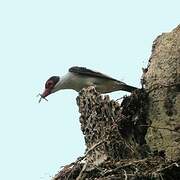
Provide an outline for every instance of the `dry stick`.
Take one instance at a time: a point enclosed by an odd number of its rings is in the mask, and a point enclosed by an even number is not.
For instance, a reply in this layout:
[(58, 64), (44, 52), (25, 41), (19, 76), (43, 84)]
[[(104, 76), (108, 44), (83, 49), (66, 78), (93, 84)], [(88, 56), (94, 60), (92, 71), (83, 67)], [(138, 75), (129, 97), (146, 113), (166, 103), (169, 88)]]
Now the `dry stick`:
[(161, 180), (164, 180), (163, 176), (162, 176), (160, 172), (160, 176)]
[(157, 173), (163, 171), (171, 167), (172, 166), (174, 166), (179, 167), (180, 165), (179, 164), (175, 162), (176, 163), (173, 163), (163, 168), (156, 171), (154, 172)]
[(94, 145), (85, 153), (84, 157), (85, 157), (94, 149), (98, 146), (102, 144), (102, 143), (106, 141), (107, 140), (103, 140)]
[[(94, 145), (87, 151), (83, 157), (80, 158), (83, 159), (94, 149), (106, 141), (106, 140), (107, 139), (103, 140)], [(76, 180), (80, 180), (82, 177), (82, 175), (85, 170), (87, 166), (87, 163), (85, 163), (79, 175)], [(131, 165), (132, 163), (129, 164), (125, 166), (121, 166), (124, 167)], [(125, 177), (126, 179), (127, 174), (125, 171)], [(137, 161), (135, 162), (139, 162), (141, 161)], [(115, 169), (113, 170), (116, 170), (117, 168)], [(130, 149), (132, 150), (131, 147)], [(104, 175), (107, 173), (103, 174)], [(119, 168), (118, 166), (118, 168), (118, 170)]]
[[(104, 140), (101, 141), (91, 147), (85, 154), (82, 158), (83, 159), (94, 149), (104, 142), (106, 141)], [(83, 173), (86, 169), (87, 165), (87, 163), (86, 161), (80, 173), (79, 172), (79, 176), (75, 179), (78, 180), (82, 180), (83, 178)]]
[(86, 169), (87, 165), (87, 163), (85, 163), (80, 173), (79, 172), (79, 176), (75, 179), (78, 180), (82, 180), (83, 178), (83, 173)]
[(124, 172), (125, 180), (127, 180), (128, 179), (127, 172), (123, 169), (122, 169)]
[[(85, 155), (79, 158), (78, 159), (77, 161), (68, 165), (64, 166), (64, 168), (68, 167), (68, 168), (76, 164), (77, 163), (78, 163), (86, 157), (90, 152), (101, 144), (107, 140), (103, 140), (99, 142), (91, 147), (85, 154)], [(82, 178), (83, 173), (85, 170), (87, 166), (87, 165), (86, 161), (80, 173), (79, 172), (79, 176), (75, 179), (77, 180), (81, 180)], [(68, 178), (70, 176), (69, 174)], [(63, 167), (62, 165), (61, 167)]]
[(125, 168), (132, 165), (135, 165), (136, 163), (143, 162), (147, 160), (147, 158), (140, 160), (136, 160), (127, 164), (122, 165), (117, 167), (114, 169), (109, 170), (104, 173), (103, 176), (118, 172), (120, 169)]
[[(121, 168), (122, 170), (124, 171), (124, 169), (122, 169), (123, 168), (125, 168), (132, 165), (135, 165), (136, 163), (143, 162), (147, 161), (148, 158), (147, 158), (140, 160), (136, 160), (127, 164), (125, 164), (121, 166), (114, 168), (116, 169), (112, 169), (108, 171), (106, 171), (103, 175), (103, 176), (118, 172)], [(169, 168), (170, 167), (174, 165), (174, 166), (179, 167), (180, 167), (180, 165), (179, 164), (175, 162), (175, 163), (170, 164), (170, 165), (156, 171), (153, 173), (157, 173)], [(136, 173), (138, 171), (136, 168)], [(125, 175), (129, 175), (131, 174), (127, 174)]]

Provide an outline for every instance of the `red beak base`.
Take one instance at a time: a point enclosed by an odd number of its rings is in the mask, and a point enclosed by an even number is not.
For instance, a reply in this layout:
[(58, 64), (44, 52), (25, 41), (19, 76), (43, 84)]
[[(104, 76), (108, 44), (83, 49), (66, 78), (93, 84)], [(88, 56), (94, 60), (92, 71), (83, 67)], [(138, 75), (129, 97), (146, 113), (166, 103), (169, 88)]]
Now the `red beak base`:
[(51, 94), (51, 90), (46, 88), (41, 96), (44, 98)]

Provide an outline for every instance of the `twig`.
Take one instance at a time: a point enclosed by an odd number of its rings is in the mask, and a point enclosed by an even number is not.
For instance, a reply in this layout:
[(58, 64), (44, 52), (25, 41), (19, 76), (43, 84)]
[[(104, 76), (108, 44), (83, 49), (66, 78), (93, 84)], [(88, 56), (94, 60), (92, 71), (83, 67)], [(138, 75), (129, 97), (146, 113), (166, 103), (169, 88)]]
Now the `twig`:
[(79, 176), (75, 179), (78, 180), (82, 180), (83, 178), (83, 174), (86, 169), (87, 165), (87, 162), (86, 162), (83, 167), (80, 173), (79, 172)]
[[(75, 164), (84, 159), (91, 151), (104, 142), (106, 141), (104, 140), (102, 141), (101, 141), (94, 145), (86, 152), (84, 156), (80, 157), (74, 164)], [(82, 180), (83, 178), (83, 174), (86, 169), (87, 165), (87, 162), (85, 162), (83, 167), (80, 173), (79, 172), (79, 176), (75, 179), (78, 180)]]
[(125, 142), (127, 141), (124, 141), (125, 145), (133, 152), (135, 153), (135, 151), (131, 145), (127, 143)]
[(115, 168), (116, 169), (107, 170), (109, 171), (104, 172), (103, 176), (104, 176), (114, 173), (118, 172), (120, 169), (125, 168), (129, 166), (133, 165), (137, 163), (146, 161), (147, 159), (146, 157), (145, 159), (139, 160), (134, 161), (127, 164), (125, 164)]
[(125, 180), (127, 180), (128, 177), (126, 172), (123, 168), (122, 170), (124, 171)]
[(161, 180), (165, 180), (164, 179), (161, 173), (159, 175), (161, 179)]
[(176, 163), (173, 163), (163, 168), (156, 171), (154, 172), (156, 173), (161, 172), (171, 167), (172, 166), (180, 167), (179, 166), (179, 164), (175, 162)]
[(106, 141), (104, 140), (101, 141), (94, 145), (85, 153), (84, 157), (85, 157), (94, 149), (98, 146), (102, 144), (102, 143)]

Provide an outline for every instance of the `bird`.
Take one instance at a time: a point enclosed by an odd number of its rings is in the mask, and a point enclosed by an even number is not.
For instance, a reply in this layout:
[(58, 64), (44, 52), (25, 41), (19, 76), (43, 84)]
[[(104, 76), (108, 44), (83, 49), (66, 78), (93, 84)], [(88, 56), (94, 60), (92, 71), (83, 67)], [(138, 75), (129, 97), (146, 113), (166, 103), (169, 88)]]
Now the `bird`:
[(51, 94), (64, 89), (71, 89), (76, 91), (79, 92), (84, 88), (86, 88), (90, 86), (94, 86), (97, 91), (103, 94), (121, 90), (123, 91), (132, 92), (138, 88), (128, 85), (127, 84), (123, 82), (113, 78), (100, 72), (89, 69), (85, 67), (82, 67), (74, 66), (70, 68), (69, 67), (68, 73), (61, 77), (59, 76), (53, 76), (48, 79), (45, 84), (45, 88), (44, 93), (40, 94), (41, 98), (45, 98)]

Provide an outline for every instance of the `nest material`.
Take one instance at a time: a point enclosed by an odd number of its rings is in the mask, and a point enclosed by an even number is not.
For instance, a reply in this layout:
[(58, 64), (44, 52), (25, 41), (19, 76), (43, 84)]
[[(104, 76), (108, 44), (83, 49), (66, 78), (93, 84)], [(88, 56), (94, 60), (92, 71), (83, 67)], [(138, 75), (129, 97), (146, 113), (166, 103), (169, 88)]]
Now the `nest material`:
[(178, 161), (171, 161), (166, 159), (165, 156), (164, 152), (154, 152), (154, 154), (150, 157), (138, 160), (136, 159), (132, 159), (122, 160), (115, 163), (114, 161), (107, 161), (103, 163), (99, 166), (94, 166), (90, 169), (86, 169), (87, 165), (86, 163), (82, 163), (81, 158), (82, 160), (82, 157), (74, 163), (71, 164), (64, 167), (53, 179), (54, 180), (163, 180), (179, 180), (180, 178), (180, 160)]
[(116, 101), (110, 99), (107, 95), (103, 96), (97, 92), (93, 87), (91, 87), (82, 90), (77, 98), (77, 103), (79, 107), (80, 117), (81, 129), (84, 135), (85, 141), (87, 147), (87, 151), (92, 147), (98, 143), (102, 142), (98, 147), (93, 149), (88, 155), (88, 161), (92, 162), (97, 165), (105, 160), (110, 159), (117, 161), (123, 159), (135, 157), (137, 158), (141, 157), (142, 154), (139, 153), (139, 148), (146, 143), (145, 139), (145, 135), (147, 130), (146, 115), (147, 104), (148, 98), (146, 94), (143, 90), (137, 90), (132, 93), (131, 96), (125, 96), (121, 104)]
[(87, 148), (84, 156), (78, 158), (76, 162), (70, 164), (63, 167), (63, 168), (52, 180), (133, 180), (176, 180), (180, 179), (180, 161), (173, 161), (166, 159), (165, 151), (160, 151), (150, 152), (145, 140), (145, 136), (148, 128), (146, 118), (148, 102), (148, 95), (142, 90), (138, 90), (134, 92), (129, 96), (125, 96), (121, 104), (113, 100), (110, 100), (109, 96), (103, 96), (97, 92), (93, 87), (90, 87), (82, 90), (77, 98), (77, 103), (79, 107), (81, 128), (84, 135), (86, 146)]
[(83, 132), (87, 149), (84, 156), (80, 158), (74, 163), (64, 167), (54, 178), (54, 180), (69, 180), (74, 179), (78, 180), (89, 179), (125, 179), (125, 177), (143, 177), (152, 175), (153, 170), (151, 168), (159, 165), (159, 161), (164, 162), (164, 160), (161, 156), (152, 157), (148, 159), (149, 149), (146, 144), (145, 135), (147, 130), (146, 115), (148, 96), (143, 90), (134, 91), (130, 96), (125, 96), (121, 104), (114, 100), (110, 100), (109, 96), (104, 96), (98, 93), (93, 87), (91, 87), (82, 90), (77, 98), (77, 103), (79, 107), (81, 128), (82, 132)]

